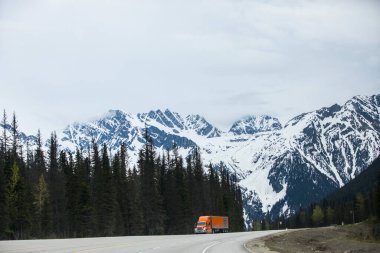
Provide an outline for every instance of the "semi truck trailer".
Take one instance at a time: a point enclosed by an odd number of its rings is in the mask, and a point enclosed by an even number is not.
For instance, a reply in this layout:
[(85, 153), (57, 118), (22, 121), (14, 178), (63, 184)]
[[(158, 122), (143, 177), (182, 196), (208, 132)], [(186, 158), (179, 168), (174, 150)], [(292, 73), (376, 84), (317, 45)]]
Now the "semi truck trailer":
[(200, 216), (197, 223), (196, 224), (194, 231), (197, 235), (198, 234), (204, 233), (203, 234), (209, 233), (207, 234), (216, 233), (224, 233), (228, 232), (229, 228), (229, 221), (228, 217), (224, 216)]

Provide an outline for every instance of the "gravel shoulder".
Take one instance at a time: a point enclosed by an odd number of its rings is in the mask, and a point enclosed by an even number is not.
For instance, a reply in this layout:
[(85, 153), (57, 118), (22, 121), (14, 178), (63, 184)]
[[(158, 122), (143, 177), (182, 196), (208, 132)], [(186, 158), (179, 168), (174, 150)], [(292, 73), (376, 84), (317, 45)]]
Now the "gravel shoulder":
[(365, 224), (360, 223), (360, 224), (341, 226), (335, 226), (329, 227), (294, 230), (290, 230), (277, 234), (250, 241), (245, 246), (253, 253), (312, 253), (318, 252), (341, 253), (375, 253), (380, 252), (380, 241), (376, 240), (371, 237), (371, 227)]

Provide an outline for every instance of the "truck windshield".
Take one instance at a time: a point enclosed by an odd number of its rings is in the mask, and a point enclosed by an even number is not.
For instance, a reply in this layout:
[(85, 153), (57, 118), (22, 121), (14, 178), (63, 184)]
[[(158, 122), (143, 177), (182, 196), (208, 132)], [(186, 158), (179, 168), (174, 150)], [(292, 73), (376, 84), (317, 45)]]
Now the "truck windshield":
[(198, 226), (202, 226), (206, 225), (206, 222), (198, 222), (197, 224)]

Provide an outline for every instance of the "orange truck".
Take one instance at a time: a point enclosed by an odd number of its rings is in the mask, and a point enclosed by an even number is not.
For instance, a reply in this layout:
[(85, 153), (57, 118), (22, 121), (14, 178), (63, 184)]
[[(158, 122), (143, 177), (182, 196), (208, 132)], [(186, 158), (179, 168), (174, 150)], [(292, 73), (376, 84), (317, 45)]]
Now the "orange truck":
[(197, 223), (196, 224), (194, 231), (196, 234), (203, 233), (209, 233), (207, 234), (216, 233), (223, 233), (228, 232), (229, 228), (229, 222), (228, 217), (224, 216), (200, 216)]

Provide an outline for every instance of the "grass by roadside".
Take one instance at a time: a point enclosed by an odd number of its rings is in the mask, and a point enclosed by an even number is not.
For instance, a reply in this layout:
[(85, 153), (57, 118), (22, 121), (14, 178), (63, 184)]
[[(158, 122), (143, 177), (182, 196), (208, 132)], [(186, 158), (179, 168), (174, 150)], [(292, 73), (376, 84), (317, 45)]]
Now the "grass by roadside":
[(317, 252), (342, 253), (376, 253), (380, 252), (380, 241), (373, 238), (372, 233), (373, 228), (366, 223), (361, 223), (352, 225), (317, 228), (285, 231), (285, 232), (271, 236), (266, 237), (259, 240), (254, 240), (247, 243), (247, 247), (254, 253), (270, 253), (274, 252), (285, 253), (313, 253)]

